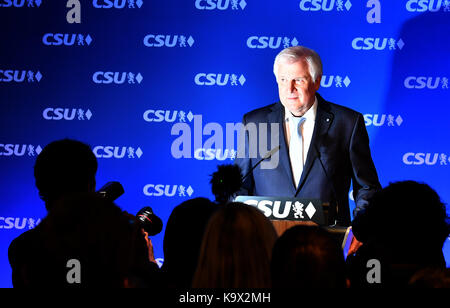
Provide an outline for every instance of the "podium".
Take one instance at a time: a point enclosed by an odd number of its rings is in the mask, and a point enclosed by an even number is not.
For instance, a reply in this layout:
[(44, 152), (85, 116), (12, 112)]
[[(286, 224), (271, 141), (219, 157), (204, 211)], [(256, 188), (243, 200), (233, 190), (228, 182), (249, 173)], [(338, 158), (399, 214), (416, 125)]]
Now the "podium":
[(270, 219), (279, 237), (288, 229), (297, 225), (303, 225), (320, 226), (327, 230), (341, 245), (343, 251), (348, 250), (349, 243), (352, 239), (351, 227), (341, 226), (334, 225), (334, 210), (329, 203), (323, 203), (318, 199), (293, 198), (260, 196), (238, 196), (233, 200), (236, 202), (241, 202), (255, 207), (261, 211), (266, 217)]

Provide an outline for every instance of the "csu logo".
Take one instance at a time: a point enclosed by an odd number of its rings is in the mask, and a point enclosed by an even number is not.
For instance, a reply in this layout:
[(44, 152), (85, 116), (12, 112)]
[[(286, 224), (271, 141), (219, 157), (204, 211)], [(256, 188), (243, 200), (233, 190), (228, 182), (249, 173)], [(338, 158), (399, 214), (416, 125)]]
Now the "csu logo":
[(136, 83), (140, 84), (143, 80), (143, 76), (139, 73), (125, 72), (107, 72), (99, 71), (94, 73), (92, 79), (94, 83), (99, 84), (124, 84), (125, 82), (129, 84), (136, 84)]
[(214, 9), (222, 10), (226, 10), (230, 8), (230, 6), (232, 10), (236, 10), (240, 9), (244, 10), (247, 4), (245, 0), (195, 0), (195, 5), (196, 9), (201, 10), (216, 10)]
[(190, 123), (193, 120), (194, 116), (192, 112), (190, 110), (187, 114), (186, 112), (181, 110), (180, 111), (174, 110), (176, 111), (164, 110), (153, 110), (149, 109), (151, 110), (146, 110), (143, 115), (144, 120), (147, 122), (170, 122), (168, 123), (174, 122), (178, 119), (179, 122), (186, 122), (187, 119)]
[(280, 37), (256, 36), (252, 36), (247, 39), (247, 47), (249, 48), (256, 49), (254, 48), (261, 49), (269, 48), (273, 49), (277, 49), (281, 47), (286, 48), (293, 46), (297, 46), (299, 43), (297, 39), (295, 37), (291, 39), (287, 37)]
[(405, 79), (404, 84), (405, 88), (410, 89), (426, 89), (424, 88), (431, 89), (437, 89), (438, 87), (442, 89), (448, 89), (448, 78), (446, 77), (420, 77), (410, 76)]
[(81, 34), (72, 34), (52, 33), (45, 33), (42, 39), (43, 44), (49, 46), (63, 46), (61, 45), (68, 46), (88, 46), (92, 43), (93, 39), (89, 34), (85, 35)]
[[(286, 219), (288, 218), (302, 220), (312, 219), (312, 218), (317, 211), (311, 201), (306, 207), (303, 203), (297, 201), (293, 202), (289, 201), (255, 200), (247, 200), (243, 202), (255, 207), (262, 211), (265, 216), (271, 219)], [(305, 211), (308, 217), (303, 216)]]
[(0, 7), (18, 7), (16, 8), (23, 7), (40, 7), (42, 0), (0, 0)]
[(148, 184), (144, 186), (143, 191), (144, 195), (149, 196), (153, 196), (157, 197), (160, 196), (173, 197), (177, 195), (180, 197), (184, 197), (189, 196), (189, 197), (193, 194), (194, 190), (193, 189), (190, 185), (186, 187), (182, 185), (174, 185), (154, 184)]
[(21, 70), (0, 70), (0, 82), (15, 82), (20, 83), (25, 81), (31, 83), (38, 82), (42, 79), (42, 75), (38, 70), (35, 74), (33, 71)]
[(443, 153), (418, 153), (408, 152), (403, 155), (403, 163), (407, 165), (429, 165), (429, 166), (438, 164), (442, 166), (443, 165), (447, 165), (450, 163), (450, 159), (448, 155)]
[(366, 127), (367, 126), (376, 126), (378, 127), (386, 125), (390, 127), (400, 126), (403, 122), (403, 118), (399, 115), (396, 117), (390, 114), (389, 115), (383, 114), (364, 114), (364, 119)]
[(123, 147), (117, 146), (97, 146), (93, 148), (93, 152), (97, 158), (112, 158), (121, 159), (126, 157), (132, 159), (136, 158), (140, 158), (143, 154), (143, 152), (139, 146), (136, 150), (134, 147), (121, 146)]
[(143, 42), (145, 46), (150, 47), (192, 47), (195, 41), (192, 36), (180, 35), (159, 35), (149, 34), (144, 37)]
[(209, 161), (212, 160), (216, 160), (223, 161), (228, 159), (232, 160), (236, 159), (237, 151), (233, 149), (214, 149), (210, 148), (206, 149), (204, 148), (200, 148), (194, 151), (194, 158), (198, 160), (205, 160)]
[(247, 79), (241, 74), (238, 78), (238, 74), (224, 74), (218, 73), (220, 74), (210, 73), (198, 73), (194, 79), (196, 85), (203, 86), (224, 86), (228, 85), (235, 86), (239, 85), (243, 86)]
[(333, 85), (338, 88), (347, 87), (350, 85), (351, 81), (349, 77), (347, 76), (343, 77), (339, 75), (334, 76), (332, 75), (328, 76), (323, 74), (321, 82), (321, 87), (328, 88), (333, 86)]
[(386, 50), (384, 49), (392, 50), (403, 49), (404, 45), (405, 45), (404, 41), (400, 38), (401, 39), (396, 40), (392, 38), (373, 38), (369, 37), (369, 38), (358, 37), (352, 40), (352, 48), (356, 50)]
[(15, 156), (20, 157), (26, 155), (34, 157), (35, 156), (39, 155), (39, 154), (42, 150), (42, 149), (39, 144), (38, 146), (23, 144), (0, 144), (0, 156)]
[(92, 113), (88, 108), (85, 112), (83, 109), (71, 108), (73, 109), (67, 108), (46, 108), (43, 112), (43, 118), (46, 120), (72, 120), (76, 119), (81, 120), (90, 120), (92, 116)]
[(136, 0), (138, 1), (132, 0), (93, 0), (93, 7), (96, 8), (110, 9), (111, 8), (122, 9), (126, 7), (129, 8), (141, 8), (143, 4), (143, 0)]
[(348, 12), (350, 10), (352, 5), (350, 1), (348, 0), (347, 1), (341, 0), (301, 0), (299, 6), (301, 11), (331, 11), (335, 9), (337, 10), (335, 11), (344, 11), (344, 7)]
[(409, 0), (406, 4), (406, 10), (410, 12), (423, 12), (427, 11), (432, 12), (437, 12), (443, 7), (444, 12), (450, 12), (450, 1), (448, 0)]
[(27, 218), (4, 217), (3, 217), (0, 217), (0, 229), (14, 229), (21, 230), (26, 228), (31, 229), (35, 228), (41, 221), (41, 219)]

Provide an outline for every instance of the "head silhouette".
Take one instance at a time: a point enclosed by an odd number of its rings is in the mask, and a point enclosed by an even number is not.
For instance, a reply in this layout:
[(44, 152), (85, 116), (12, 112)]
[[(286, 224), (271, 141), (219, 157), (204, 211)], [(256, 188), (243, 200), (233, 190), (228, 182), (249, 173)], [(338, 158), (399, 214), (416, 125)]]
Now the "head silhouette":
[(63, 196), (68, 193), (83, 192), (93, 192), (95, 189), (95, 176), (98, 166), (96, 157), (88, 145), (75, 140), (65, 139), (52, 142), (46, 146), (38, 156), (34, 168), (34, 172), (36, 187), (38, 188), (41, 199), (45, 202), (47, 210), (51, 209), (54, 202)]
[(253, 288), (270, 287), (270, 261), (273, 245), (277, 236), (272, 223), (256, 208), (240, 203), (230, 203), (223, 206), (216, 212), (208, 223), (202, 243), (200, 255), (196, 272), (194, 276), (193, 287), (200, 288)]
[(439, 196), (431, 187), (426, 184), (413, 181), (403, 181), (390, 184), (372, 197), (366, 212), (365, 242), (375, 242), (380, 247), (384, 247), (391, 260), (397, 263), (422, 264), (439, 263), (442, 259), (442, 247), (449, 233), (449, 227), (446, 220), (447, 216), (445, 206), (441, 201)]
[(345, 262), (343, 252), (338, 242), (325, 230), (319, 227), (311, 226), (295, 226), (285, 231), (277, 241), (274, 246), (271, 265), (273, 288), (333, 288), (346, 287)]
[[(355, 218), (353, 226), (363, 244), (354, 255), (350, 255), (347, 259), (348, 271), (352, 286), (360, 287), (399, 286), (407, 286), (409, 280), (416, 271), (425, 268), (445, 268), (445, 261), (442, 250), (443, 244), (449, 233), (445, 206), (441, 201), (439, 196), (431, 187), (426, 184), (413, 181), (403, 181), (389, 184), (388, 186), (374, 194), (370, 200), (365, 212)], [(381, 267), (381, 284), (368, 284), (366, 279), (367, 269), (366, 265), (368, 261), (373, 259), (379, 260)]]
[(185, 288), (189, 288), (192, 283), (192, 279), (196, 268), (202, 240), (205, 229), (208, 222), (213, 213), (217, 209), (217, 205), (205, 198), (195, 198), (184, 202), (174, 208), (168, 220), (165, 231), (163, 244), (164, 252), (164, 263), (162, 268), (164, 272), (167, 285), (170, 287)]

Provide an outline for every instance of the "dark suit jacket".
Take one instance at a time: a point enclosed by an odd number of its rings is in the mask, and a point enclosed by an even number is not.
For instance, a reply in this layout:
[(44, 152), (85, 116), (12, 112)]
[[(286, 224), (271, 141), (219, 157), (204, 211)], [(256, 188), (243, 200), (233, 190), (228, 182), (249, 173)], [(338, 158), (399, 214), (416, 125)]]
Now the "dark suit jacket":
[[(244, 181), (243, 188), (240, 193), (249, 195), (294, 197), (297, 193), (297, 198), (316, 198), (331, 204), (333, 209), (336, 204), (337, 212), (332, 214), (330, 221), (337, 219), (338, 224), (346, 226), (350, 224), (350, 215), (348, 197), (350, 183), (353, 182), (353, 194), (356, 204), (355, 215), (364, 208), (367, 199), (375, 191), (381, 188), (375, 167), (370, 154), (369, 140), (362, 114), (345, 107), (328, 102), (316, 93), (318, 104), (315, 125), (303, 172), (298, 187), (294, 186), (289, 157), (283, 125), (284, 117), (284, 106), (279, 102), (250, 112), (243, 116), (243, 124), (255, 123), (258, 128), (258, 123), (279, 123), (279, 162), (275, 169), (262, 169), (260, 164)], [(266, 153), (258, 153), (256, 158), (248, 158), (248, 132), (246, 132), (245, 146), (247, 154), (245, 158), (236, 158), (236, 162), (242, 169), (242, 175), (247, 174), (251, 169)], [(268, 124), (268, 139), (270, 140), (271, 128)], [(268, 150), (276, 146), (268, 142)]]

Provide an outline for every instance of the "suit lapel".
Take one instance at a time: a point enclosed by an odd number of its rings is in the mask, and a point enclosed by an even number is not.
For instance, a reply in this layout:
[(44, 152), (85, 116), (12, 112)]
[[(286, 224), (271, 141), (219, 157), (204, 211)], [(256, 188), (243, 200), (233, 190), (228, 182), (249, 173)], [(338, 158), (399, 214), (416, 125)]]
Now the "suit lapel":
[(333, 121), (334, 116), (331, 112), (328, 104), (317, 92), (318, 104), (315, 125), (312, 137), (305, 164), (299, 184), (297, 188), (297, 194), (301, 190), (308, 175), (313, 165), (314, 161), (317, 157), (317, 152), (319, 149), (323, 138), (327, 133), (330, 126)]
[[(292, 190), (295, 190), (295, 187), (293, 183), (293, 178), (290, 163), (288, 150), (286, 142), (285, 132), (284, 125), (284, 108), (281, 103), (277, 103), (273, 108), (271, 113), (268, 114), (268, 123), (280, 123), (279, 132), (279, 136), (274, 136), (278, 139), (280, 143), (280, 151), (279, 155), (280, 161), (278, 162), (282, 165), (282, 169), (285, 171), (286, 175), (289, 179), (290, 183), (292, 183)], [(273, 147), (275, 146), (271, 145), (273, 149)]]

